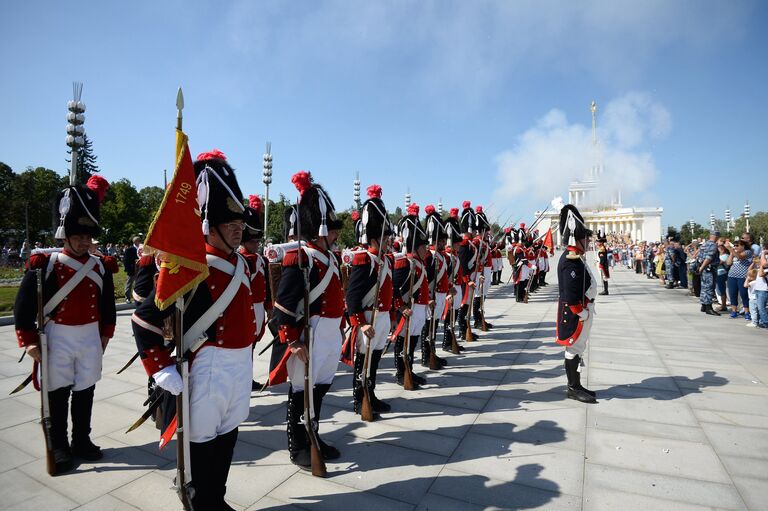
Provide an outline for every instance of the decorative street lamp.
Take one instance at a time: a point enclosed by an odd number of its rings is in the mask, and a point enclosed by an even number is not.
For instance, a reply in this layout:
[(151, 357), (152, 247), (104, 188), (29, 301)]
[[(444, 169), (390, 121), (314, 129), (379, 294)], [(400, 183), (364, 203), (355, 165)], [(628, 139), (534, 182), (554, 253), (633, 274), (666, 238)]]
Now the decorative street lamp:
[(437, 210), (438, 214), (442, 215), (443, 211), (443, 207), (442, 198), (439, 198), (439, 201), (437, 206)]
[(267, 141), (266, 146), (266, 150), (263, 156), (263, 182), (265, 186), (264, 215), (264, 238), (266, 241), (266, 234), (268, 226), (268, 217), (269, 195), (269, 186), (272, 181), (272, 165), (271, 142)]
[(355, 208), (359, 211), (361, 207), (360, 197), (360, 192), (361, 186), (359, 178), (359, 172), (356, 172), (355, 179), (353, 183), (353, 197)]
[(690, 219), (689, 221), (689, 225), (692, 237), (694, 232), (695, 223), (693, 219)]
[(405, 203), (406, 211), (411, 202), (411, 195), (409, 191), (405, 194)]
[(84, 103), (81, 100), (83, 85), (81, 82), (73, 82), (73, 100), (70, 100), (67, 105), (68, 109), (67, 119), (68, 123), (66, 127), (67, 134), (66, 139), (66, 144), (71, 150), (71, 158), (70, 185), (74, 186), (76, 184), (78, 163), (77, 154), (78, 150), (84, 145), (84, 122), (85, 118), (84, 113), (86, 108)]
[(711, 212), (710, 215), (710, 227), (713, 231), (715, 228), (715, 216), (713, 212)]
[(746, 231), (749, 232), (750, 230), (749, 222), (750, 216), (750, 206), (748, 201), (747, 201), (744, 206), (744, 215), (746, 223)]
[(730, 208), (727, 208), (725, 211), (726, 231), (730, 232), (732, 224), (732, 217)]

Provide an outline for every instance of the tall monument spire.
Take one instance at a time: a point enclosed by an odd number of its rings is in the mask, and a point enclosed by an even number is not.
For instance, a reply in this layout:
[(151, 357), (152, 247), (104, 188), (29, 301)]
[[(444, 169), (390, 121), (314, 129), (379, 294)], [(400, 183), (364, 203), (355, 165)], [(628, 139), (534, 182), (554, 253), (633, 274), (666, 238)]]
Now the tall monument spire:
[(591, 103), (590, 110), (592, 114), (592, 131), (593, 137), (592, 141), (593, 145), (597, 145), (596, 122), (596, 118), (597, 106), (596, 101), (593, 100)]

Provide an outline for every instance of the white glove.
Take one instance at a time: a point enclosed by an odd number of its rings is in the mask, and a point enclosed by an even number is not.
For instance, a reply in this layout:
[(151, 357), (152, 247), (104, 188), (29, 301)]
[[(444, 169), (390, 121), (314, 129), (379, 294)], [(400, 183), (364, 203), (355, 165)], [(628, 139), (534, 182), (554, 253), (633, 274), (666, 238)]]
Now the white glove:
[(168, 366), (156, 372), (152, 376), (158, 386), (174, 395), (175, 396), (180, 394), (183, 389), (183, 384), (182, 379), (175, 366)]
[(589, 318), (590, 312), (588, 308), (586, 308), (577, 314), (579, 316), (580, 320), (581, 321), (585, 321)]

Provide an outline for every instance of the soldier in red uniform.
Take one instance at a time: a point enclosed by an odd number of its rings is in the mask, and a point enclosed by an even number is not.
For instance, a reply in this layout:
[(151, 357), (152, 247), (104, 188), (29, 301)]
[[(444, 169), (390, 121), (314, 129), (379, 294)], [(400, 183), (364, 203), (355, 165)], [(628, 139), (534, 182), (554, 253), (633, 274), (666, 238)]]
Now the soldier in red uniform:
[[(222, 152), (215, 150), (198, 155), (194, 166), (198, 187), (198, 197), (206, 242), (206, 257), (210, 273), (207, 279), (184, 296), (183, 326), (184, 346), (190, 346), (192, 357), (189, 375), (190, 424), (186, 432), (189, 436), (193, 486), (195, 490), (193, 504), (196, 509), (227, 510), (233, 509), (225, 502), (226, 484), (240, 425), (249, 415), (252, 374), (252, 347), (257, 331), (252, 298), (250, 272), (247, 261), (236, 250), (241, 242), (246, 221), (251, 222), (249, 209), (243, 206), (242, 195), (234, 172)], [(175, 413), (175, 401), (169, 395), (178, 395), (183, 389), (182, 380), (171, 357), (171, 352), (165, 348), (162, 328), (164, 320), (175, 312), (175, 304), (160, 312), (155, 303), (153, 291), (131, 317), (134, 335), (146, 373), (153, 377), (157, 385), (169, 393), (164, 415), (167, 424)]]
[[(436, 211), (433, 205), (426, 205), (425, 210), (426, 216), (426, 228), (429, 246), (425, 262), (427, 271), (430, 294), (434, 303), (434, 307), (427, 309), (427, 316), (428, 320), (425, 326), (422, 338), (422, 365), (428, 366), (431, 351), (437, 348), (430, 345), (430, 335), (433, 329), (437, 333), (437, 324), (445, 315), (448, 294), (453, 289), (450, 284), (449, 261), (448, 257), (445, 253), (445, 245), (447, 237), (445, 227), (440, 216)], [(442, 366), (446, 365), (446, 360), (436, 356), (438, 363)], [(447, 342), (450, 344), (450, 337)]]
[[(418, 218), (419, 205), (411, 204), (408, 209), (408, 214), (401, 220), (399, 228), (406, 254), (396, 254), (393, 279), (394, 307), (397, 312), (398, 323), (393, 335), (396, 339), (394, 352), (397, 384), (403, 385), (405, 369), (403, 354), (405, 347), (405, 337), (409, 336), (407, 357), (409, 366), (416, 386), (425, 384), (427, 379), (413, 372), (413, 363), (415, 351), (423, 327), (426, 321), (427, 308), (430, 304), (427, 270), (424, 263), (428, 251), (426, 235)], [(410, 317), (410, 325), (407, 324)]]
[[(342, 360), (349, 363), (354, 357), (353, 396), (355, 413), (360, 413), (363, 399), (363, 374), (367, 345), (371, 343), (370, 359), (366, 381), (373, 411), (378, 413), (390, 411), (391, 406), (377, 398), (374, 392), (376, 386), (377, 372), (391, 326), (390, 313), (393, 295), (392, 274), (394, 259), (388, 251), (392, 228), (388, 219), (385, 206), (381, 198), (382, 192), (380, 185), (371, 185), (367, 190), (369, 199), (362, 205), (362, 218), (356, 226), (359, 236), (360, 248), (352, 252), (352, 260), (348, 286), (344, 295), (352, 331), (343, 351)], [(374, 301), (377, 311), (374, 324), (372, 324)], [(375, 297), (377, 278), (379, 282), (378, 297)]]
[(492, 262), (491, 247), (489, 242), (490, 224), (483, 210), (483, 206), (477, 206), (475, 210), (475, 235), (473, 242), (477, 250), (477, 266), (474, 279), (475, 283), (475, 296), (473, 302), (473, 313), (474, 325), (477, 329), (485, 326), (488, 330), (494, 326), (490, 323), (485, 321), (482, 303), (487, 296), (491, 285)]
[[(450, 290), (447, 297), (451, 310), (447, 308), (444, 320), (444, 332), (443, 351), (451, 351), (452, 339), (455, 335), (454, 324), (455, 319), (461, 306), (462, 298), (462, 291), (463, 273), (458, 255), (458, 246), (462, 239), (461, 228), (459, 221), (458, 208), (452, 208), (449, 213), (449, 217), (445, 220), (446, 243), (445, 256), (448, 263), (449, 280)], [(464, 351), (464, 347), (459, 344), (459, 351)]]
[[(37, 269), (42, 271), (44, 314), (47, 322), (44, 327), (48, 341), (47, 371), (49, 404), (52, 425), (51, 438), (57, 475), (73, 468), (73, 456), (90, 461), (102, 458), (102, 452), (90, 439), (92, 410), (95, 385), (101, 378), (103, 352), (114, 332), (116, 316), (112, 273), (118, 269), (113, 257), (100, 257), (89, 254), (92, 240), (100, 233), (99, 205), (109, 184), (100, 176), (94, 174), (85, 187), (80, 185), (67, 187), (57, 196), (56, 209), (59, 213), (59, 225), (55, 238), (63, 240), (64, 250), (47, 253), (35, 253), (30, 258), (27, 271), (19, 288), (14, 308), (15, 327), (19, 344), (39, 365), (41, 357), (37, 328)], [(71, 447), (68, 438), (68, 415), (71, 395), (72, 439)]]
[[(287, 252), (282, 262), (282, 274), (273, 307), (274, 320), (279, 329), (280, 342), (288, 347), (278, 365), (270, 374), (270, 384), (277, 384), (287, 378), (290, 382), (287, 406), (287, 434), (289, 454), (292, 462), (303, 469), (309, 469), (311, 465), (308, 434), (301, 420), (304, 410), (304, 392), (312, 391), (311, 408), (313, 427), (318, 430), (323, 398), (330, 389), (338, 365), (342, 344), (341, 328), (344, 314), (344, 303), (339, 268), (340, 262), (332, 250), (342, 222), (336, 218), (333, 203), (323, 188), (313, 181), (310, 173), (302, 171), (295, 174), (291, 179), (301, 195), (296, 210), (295, 234), (301, 238), (301, 246)], [(326, 443), (318, 436), (322, 457), (327, 460), (336, 459), (341, 455), (336, 448)], [(305, 363), (311, 362), (311, 389), (304, 389)], [(312, 350), (308, 357), (307, 340), (303, 337), (307, 320), (312, 338)], [(309, 296), (309, 317), (304, 313), (304, 295), (306, 286)], [(305, 283), (305, 272), (309, 274)]]
[(150, 255), (145, 255), (141, 252), (143, 245), (139, 245), (138, 250), (139, 258), (136, 263), (135, 275), (132, 293), (132, 297), (137, 306), (142, 303), (153, 289), (155, 282), (155, 277), (159, 270), (154, 257)]
[[(253, 346), (260, 341), (264, 334), (266, 325), (266, 318), (271, 309), (271, 303), (266, 275), (268, 264), (265, 258), (259, 252), (259, 245), (264, 233), (262, 202), (258, 195), (249, 195), (249, 204), (250, 212), (243, 234), (239, 252), (248, 262), (250, 272), (251, 294), (256, 322), (256, 335)], [(252, 390), (256, 391), (262, 389), (262, 384), (254, 380), (252, 384)]]
[[(470, 290), (475, 290), (475, 281), (479, 255), (477, 248), (472, 242), (474, 234), (476, 230), (475, 221), (475, 214), (469, 201), (464, 201), (462, 205), (463, 209), (459, 220), (462, 234), (462, 239), (459, 244), (457, 252), (461, 269), (462, 299), (461, 305), (458, 316), (458, 321), (460, 332), (460, 337), (466, 340), (467, 325), (469, 310), (471, 304), (467, 303), (470, 299)], [(473, 340), (476, 340), (478, 336), (472, 332)]]

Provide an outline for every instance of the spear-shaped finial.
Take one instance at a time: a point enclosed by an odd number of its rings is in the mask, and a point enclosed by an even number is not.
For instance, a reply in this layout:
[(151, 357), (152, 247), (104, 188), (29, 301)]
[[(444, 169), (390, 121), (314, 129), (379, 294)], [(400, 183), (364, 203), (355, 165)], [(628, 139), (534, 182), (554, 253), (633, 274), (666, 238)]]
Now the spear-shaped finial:
[(182, 119), (183, 121), (182, 111), (184, 107), (184, 101), (183, 92), (181, 87), (178, 88), (176, 103), (177, 109), (177, 129), (182, 131)]

